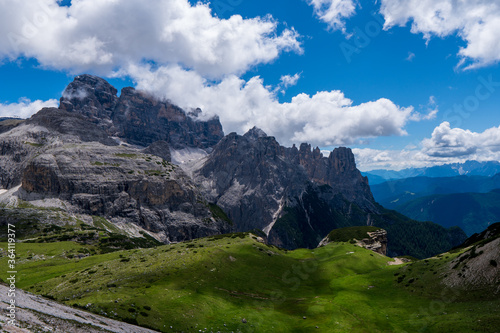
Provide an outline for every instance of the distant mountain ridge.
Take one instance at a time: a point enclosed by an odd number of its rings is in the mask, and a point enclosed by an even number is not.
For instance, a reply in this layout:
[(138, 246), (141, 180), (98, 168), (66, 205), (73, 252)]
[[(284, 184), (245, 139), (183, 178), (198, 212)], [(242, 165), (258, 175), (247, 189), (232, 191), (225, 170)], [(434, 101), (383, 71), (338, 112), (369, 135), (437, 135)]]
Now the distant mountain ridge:
[(466, 176), (444, 177), (414, 177), (388, 181), (380, 184), (371, 185), (370, 187), (376, 201), (385, 207), (391, 209), (395, 209), (399, 206), (405, 203), (421, 197), (432, 195), (443, 194), (466, 193), (470, 192), (481, 193), (486, 193), (496, 189), (500, 188), (500, 173), (491, 177), (481, 176)]
[(480, 232), (492, 224), (500, 220), (500, 188), (487, 193), (459, 193), (440, 195), (434, 195), (418, 198), (396, 207), (397, 211), (416, 220), (423, 221), (431, 221), (439, 224), (445, 227), (458, 226), (469, 235)]
[(362, 172), (363, 175), (368, 177), (371, 186), (389, 180), (393, 180), (420, 176), (431, 177), (450, 177), (462, 175), (471, 175), (491, 177), (496, 174), (500, 173), (500, 162), (494, 161), (480, 162), (471, 160), (463, 163), (455, 163), (423, 168), (409, 168), (398, 171), (381, 169)]

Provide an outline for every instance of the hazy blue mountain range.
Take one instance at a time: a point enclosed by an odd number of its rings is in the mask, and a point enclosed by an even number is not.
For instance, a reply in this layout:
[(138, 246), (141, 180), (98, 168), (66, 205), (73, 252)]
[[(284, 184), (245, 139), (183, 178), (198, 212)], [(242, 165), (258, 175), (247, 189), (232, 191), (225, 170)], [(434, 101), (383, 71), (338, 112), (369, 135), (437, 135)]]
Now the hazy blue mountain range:
[(390, 170), (374, 170), (361, 173), (365, 176), (367, 176), (371, 185), (378, 184), (388, 180), (399, 179), (422, 176), (431, 177), (452, 177), (462, 175), (492, 176), (500, 172), (500, 162), (494, 161), (483, 162), (473, 161), (467, 161), (464, 163), (456, 163), (424, 168), (409, 168), (398, 171)]
[(494, 189), (500, 188), (500, 174), (491, 177), (481, 176), (467, 176), (445, 177), (414, 177), (388, 181), (383, 183), (370, 186), (375, 200), (386, 208), (395, 209), (399, 206), (405, 203), (421, 197), (438, 194), (466, 193), (471, 192), (486, 193)]
[(490, 177), (478, 176), (432, 177), (414, 177), (389, 181), (371, 186), (372, 193), (376, 201), (386, 208), (393, 209), (413, 219), (421, 221), (432, 221), (445, 227), (458, 226), (469, 235), (485, 229), (492, 223), (500, 221), (500, 173)]
[(398, 206), (396, 210), (405, 215), (411, 218), (422, 221), (431, 221), (439, 224), (445, 227), (458, 226), (462, 229), (469, 235), (480, 232), (492, 224), (500, 220), (500, 188), (487, 193), (459, 193), (440, 195), (433, 195), (415, 199)]

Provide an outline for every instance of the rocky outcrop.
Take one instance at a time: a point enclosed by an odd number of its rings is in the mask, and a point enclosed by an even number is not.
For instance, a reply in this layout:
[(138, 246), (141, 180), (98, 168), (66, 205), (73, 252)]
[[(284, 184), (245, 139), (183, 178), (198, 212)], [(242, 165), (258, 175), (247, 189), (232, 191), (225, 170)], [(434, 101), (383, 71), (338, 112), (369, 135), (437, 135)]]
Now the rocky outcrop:
[(112, 146), (117, 146), (118, 144), (115, 140), (111, 139), (105, 131), (81, 115), (54, 108), (44, 108), (38, 112), (25, 122), (28, 125), (37, 125), (46, 128), (52, 133), (58, 135), (66, 135), (65, 141), (70, 140), (69, 136), (75, 136), (74, 141), (93, 142), (99, 142), (105, 145)]
[[(350, 239), (343, 239), (340, 241), (349, 241), (354, 240), (357, 245), (372, 251), (383, 255), (387, 255), (387, 231), (383, 229), (380, 229), (372, 231), (364, 231), (362, 226), (356, 234), (362, 234), (362, 237), (354, 237)], [(330, 235), (328, 235), (319, 243), (318, 247), (325, 246), (336, 241), (331, 239), (330, 240)]]
[(286, 150), (286, 154), (287, 158), (301, 165), (305, 170), (311, 180), (316, 183), (322, 185), (328, 185), (332, 187), (334, 192), (342, 195), (348, 200), (357, 204), (361, 207), (373, 210), (377, 210), (374, 204), (374, 199), (369, 186), (367, 178), (362, 176), (356, 165), (353, 153), (350, 148), (341, 147), (333, 150), (328, 157), (324, 157), (319, 148), (311, 149), (311, 145), (303, 143), (298, 150), (295, 146)]
[(102, 216), (115, 223), (134, 223), (147, 230), (159, 234), (164, 241), (179, 241), (216, 234), (229, 230), (227, 223), (212, 216), (209, 207), (191, 181), (180, 168), (158, 157), (139, 153), (137, 150), (123, 147), (109, 147), (95, 143), (83, 145), (67, 145), (57, 148), (49, 149), (35, 158), (28, 164), (23, 173), (21, 198), (30, 201), (40, 198), (56, 198), (63, 201), (71, 212), (82, 214)]
[(223, 138), (208, 157), (202, 168), (195, 173), (198, 182), (204, 188), (207, 199), (219, 205), (235, 223), (235, 231), (248, 231), (256, 228), (269, 232), (289, 197), (298, 196), (309, 182), (306, 175), (295, 165), (284, 158), (283, 149), (273, 137), (269, 137), (259, 130), (254, 129), (242, 136), (235, 133), (231, 133)]
[(169, 144), (165, 141), (160, 140), (153, 143), (145, 149), (141, 151), (146, 154), (151, 154), (160, 157), (166, 161), (171, 162), (172, 160), (171, 156), (171, 152)]
[(387, 231), (382, 229), (372, 232), (368, 232), (368, 237), (360, 240), (358, 240), (357, 244), (362, 247), (363, 247), (372, 251), (383, 255), (387, 255)]
[[(364, 197), (365, 192), (355, 193), (351, 188), (346, 197), (342, 191), (345, 186), (335, 188), (329, 184), (336, 185), (333, 180), (349, 184), (357, 183), (360, 176), (359, 171), (352, 169), (353, 156), (346, 161), (339, 160), (345, 156), (333, 152), (330, 165), (336, 170), (325, 169), (325, 178), (331, 174), (329, 182), (313, 180), (300, 160), (300, 156), (279, 145), (275, 138), (268, 136), (260, 129), (254, 128), (242, 136), (232, 133), (219, 142), (199, 170), (194, 173), (196, 181), (204, 188), (205, 196), (224, 210), (235, 224), (235, 231), (248, 231), (256, 228), (262, 230), (267, 234), (270, 243), (284, 248), (313, 247), (330, 231), (335, 228), (353, 225), (366, 225), (370, 212), (365, 208), (364, 212), (353, 200), (353, 196), (363, 202), (371, 199)], [(318, 155), (319, 160), (318, 164), (327, 168), (329, 164), (322, 164), (327, 160)], [(359, 208), (353, 210), (353, 205)]]
[(162, 101), (144, 92), (138, 91), (131, 87), (123, 88), (120, 97), (117, 97), (117, 90), (103, 79), (89, 75), (76, 76), (73, 82), (68, 85), (60, 101), (60, 109), (70, 112), (79, 114), (105, 131), (110, 136), (116, 136), (124, 139), (133, 144), (148, 146), (157, 141), (165, 141), (174, 148), (179, 149), (186, 147), (208, 148), (214, 146), (223, 136), (222, 125), (217, 117), (207, 120), (201, 120), (201, 110), (196, 110), (188, 113), (168, 101)]
[(24, 122), (26, 120), (14, 118), (0, 118), (0, 134), (11, 130), (12, 129), (18, 126)]

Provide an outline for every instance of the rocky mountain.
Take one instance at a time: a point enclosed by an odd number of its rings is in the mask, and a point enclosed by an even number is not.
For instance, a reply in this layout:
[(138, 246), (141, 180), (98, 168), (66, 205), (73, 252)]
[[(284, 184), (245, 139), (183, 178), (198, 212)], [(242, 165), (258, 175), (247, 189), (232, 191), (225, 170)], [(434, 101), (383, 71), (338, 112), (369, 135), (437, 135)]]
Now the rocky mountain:
[[(227, 221), (212, 213), (213, 207), (203, 198), (196, 186), (183, 170), (170, 162), (171, 147), (208, 147), (222, 136), (221, 126), (216, 118), (205, 122), (194, 119), (179, 108), (167, 102), (161, 102), (131, 89), (123, 89), (127, 92), (118, 99), (115, 89), (102, 79), (87, 75), (76, 77), (65, 91), (60, 108), (43, 109), (29, 119), (0, 134), (0, 202), (9, 206), (23, 206), (25, 201), (42, 208), (61, 209), (84, 221), (91, 221), (93, 216), (101, 216), (125, 229), (142, 229), (164, 242), (180, 241), (230, 231), (230, 226)], [(150, 128), (149, 137), (136, 139), (127, 128)], [(155, 106), (154, 111), (143, 105), (148, 103)], [(144, 143), (135, 147), (134, 143)], [(157, 126), (151, 125), (156, 120)]]
[(138, 91), (130, 87), (123, 88), (119, 97), (117, 97), (117, 90), (103, 79), (89, 75), (79, 75), (66, 88), (60, 101), (60, 109), (79, 114), (103, 129), (110, 136), (126, 139), (129, 143), (146, 146), (160, 140), (165, 141), (175, 148), (180, 149), (186, 147), (209, 148), (216, 144), (224, 135), (219, 119), (215, 117), (206, 121), (198, 119), (201, 113), (200, 108), (188, 113), (168, 101), (162, 101), (144, 92)]
[(80, 75), (63, 92), (59, 108), (44, 109), (25, 121), (15, 123), (0, 134), (0, 203), (9, 207), (31, 206), (61, 210), (78, 220), (90, 222), (96, 217), (103, 218), (124, 230), (141, 230), (164, 242), (174, 242), (232, 231), (264, 230), (270, 244), (289, 249), (300, 247), (314, 248), (334, 228), (375, 225), (388, 231), (388, 250), (391, 255), (411, 254), (417, 257), (429, 256), (459, 244), (466, 236), (458, 230), (448, 230), (436, 225), (419, 223), (386, 210), (375, 202), (366, 178), (357, 170), (352, 150), (338, 147), (326, 157), (308, 144), (286, 148), (258, 128), (254, 128), (243, 135), (232, 133), (224, 137), (218, 118), (204, 120), (200, 109), (187, 112), (165, 100), (160, 100), (132, 88), (124, 88), (118, 98), (116, 89), (103, 79), (88, 75)]
[[(356, 167), (353, 154), (349, 148), (336, 148), (328, 157), (324, 157), (318, 149), (312, 150), (308, 144), (301, 145), (300, 149), (281, 147), (277, 141), (257, 128), (253, 128), (244, 135), (232, 133), (223, 138), (214, 148), (213, 152), (191, 169), (194, 179), (202, 188), (202, 192), (207, 199), (223, 209), (234, 224), (234, 230), (241, 231), (260, 229), (265, 232), (270, 243), (284, 248), (293, 249), (299, 247), (314, 248), (333, 229), (352, 226), (373, 225), (387, 229), (389, 236), (389, 254), (394, 255), (402, 255), (411, 253), (419, 257), (460, 244), (466, 237), (462, 230), (448, 230), (433, 224), (423, 224), (410, 220), (406, 217), (389, 212), (375, 202), (369, 188), (367, 179), (362, 176)], [(419, 253), (419, 242), (433, 242), (425, 251)]]
[(310, 144), (302, 143), (299, 150), (294, 146), (290, 149), (286, 149), (286, 158), (291, 160), (296, 164), (301, 165), (305, 170), (310, 180), (319, 185), (327, 185), (333, 188), (335, 194), (341, 194), (348, 200), (357, 204), (361, 207), (376, 211), (373, 196), (370, 189), (367, 178), (362, 176), (356, 165), (354, 157), (351, 149), (342, 147), (335, 149), (328, 157), (324, 157), (317, 146), (313, 151)]

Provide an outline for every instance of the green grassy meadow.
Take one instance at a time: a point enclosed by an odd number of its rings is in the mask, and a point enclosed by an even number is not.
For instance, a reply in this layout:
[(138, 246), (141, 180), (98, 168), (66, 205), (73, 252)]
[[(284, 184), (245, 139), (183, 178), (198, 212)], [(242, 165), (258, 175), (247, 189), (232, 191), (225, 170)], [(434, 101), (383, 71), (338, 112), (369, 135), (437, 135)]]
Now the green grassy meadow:
[[(319, 249), (287, 251), (260, 243), (253, 234), (233, 234), (195, 240), (188, 242), (145, 249), (125, 250), (79, 258), (75, 253), (87, 253), (93, 246), (71, 242), (43, 243), (17, 243), (18, 277), (17, 287), (38, 294), (105, 316), (166, 332), (322, 332), (498, 332), (500, 325), (500, 301), (493, 299), (478, 300), (450, 296), (442, 292), (435, 274), (427, 274), (428, 269), (424, 260), (398, 267), (386, 265), (391, 259), (348, 243), (333, 243)], [(443, 264), (460, 253), (456, 253), (430, 260)], [(0, 258), (1, 278), (5, 280), (7, 257)], [(3, 257), (8, 244), (0, 243)], [(407, 282), (419, 278), (418, 282)]]

